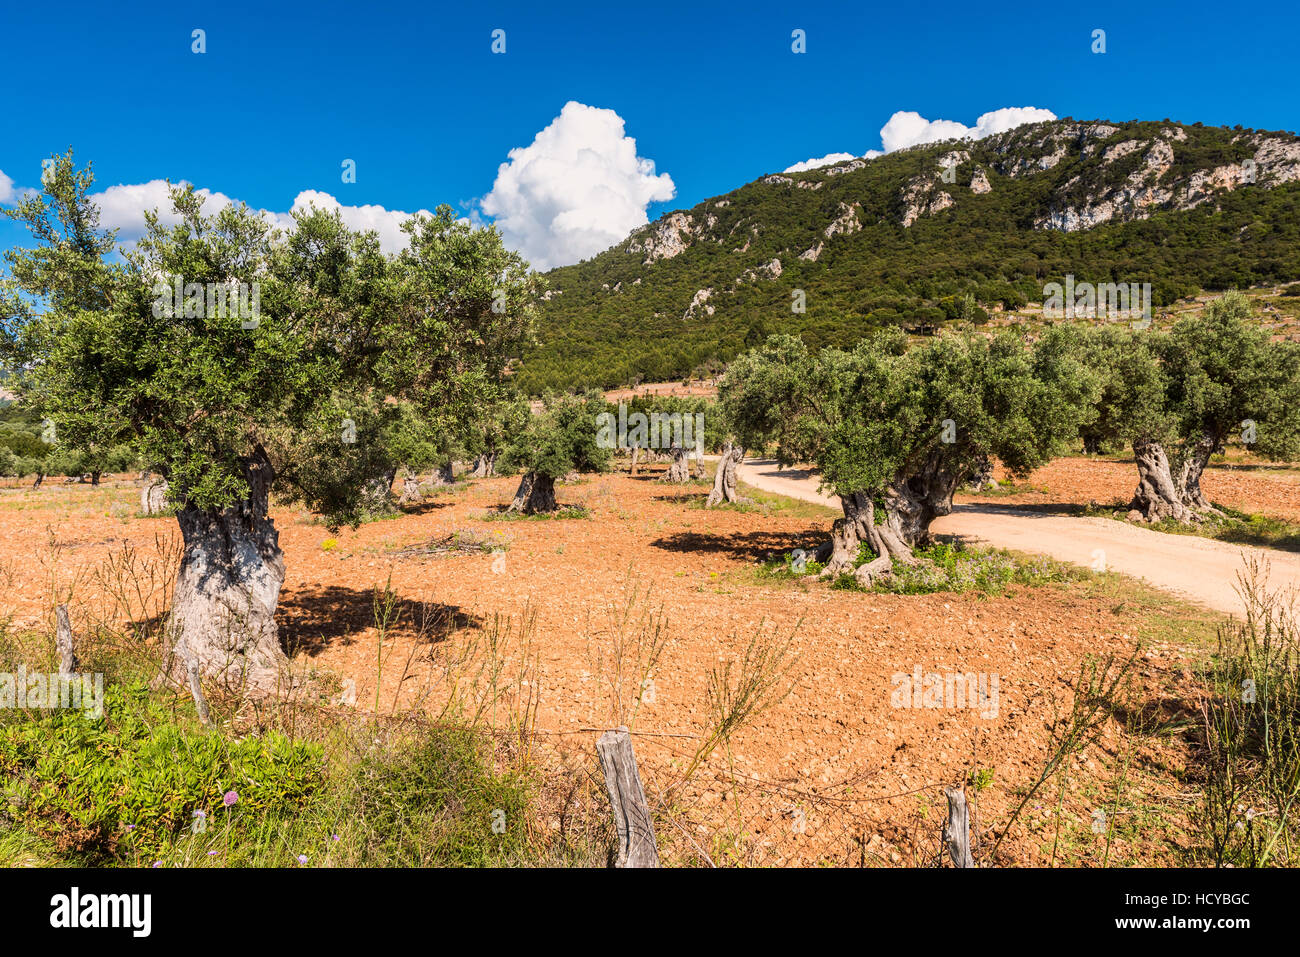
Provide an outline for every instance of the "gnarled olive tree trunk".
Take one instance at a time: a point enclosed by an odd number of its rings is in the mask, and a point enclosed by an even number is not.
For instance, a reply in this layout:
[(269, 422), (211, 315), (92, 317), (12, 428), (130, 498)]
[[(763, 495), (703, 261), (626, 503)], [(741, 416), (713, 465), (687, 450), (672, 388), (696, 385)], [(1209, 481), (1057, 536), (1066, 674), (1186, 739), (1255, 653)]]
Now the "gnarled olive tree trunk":
[(934, 519), (951, 513), (954, 492), (963, 476), (952, 469), (948, 457), (942, 449), (931, 449), (918, 464), (901, 475), (883, 492), (887, 525), (901, 541), (912, 547), (927, 545), (930, 541), (929, 528)]
[(167, 497), (168, 483), (164, 477), (153, 481), (147, 481), (141, 491), (141, 513), (146, 516), (152, 516), (162, 514), (168, 506)]
[(660, 481), (676, 483), (684, 483), (690, 480), (689, 454), (687, 449), (677, 445), (672, 445), (670, 452), (672, 459), (671, 465)]
[(454, 484), (455, 480), (454, 473), (454, 463), (450, 460), (437, 468), (435, 474), (435, 485), (449, 485)]
[(1219, 444), (1213, 437), (1205, 436), (1189, 448), (1180, 462), (1172, 464), (1162, 443), (1146, 439), (1135, 440), (1133, 446), (1139, 481), (1129, 508), (1140, 513), (1143, 520), (1153, 522), (1169, 519), (1182, 523), (1193, 523), (1221, 514), (1205, 497), (1200, 485), (1203, 471)]
[(1222, 512), (1213, 506), (1203, 492), (1200, 484), (1203, 473), (1211, 458), (1220, 448), (1221, 442), (1212, 436), (1204, 435), (1188, 450), (1182, 462), (1177, 479), (1182, 501), (1195, 514), (1200, 517), (1221, 516)]
[(537, 472), (527, 472), (522, 478), (508, 511), (516, 513), (533, 514), (554, 512), (559, 509), (555, 496), (553, 477)]
[(894, 559), (908, 563), (915, 562), (911, 547), (887, 522), (877, 525), (875, 521), (875, 506), (871, 496), (860, 492), (840, 497), (844, 517), (835, 521), (832, 527), (831, 540), (822, 546), (815, 555), (815, 559), (824, 565), (821, 575), (825, 577), (837, 577), (851, 568), (858, 555), (861, 545), (866, 544), (877, 557), (861, 566), (853, 573), (861, 584), (869, 584), (877, 577), (890, 571)]
[(201, 673), (229, 687), (269, 692), (282, 682), (288, 661), (281, 647), (274, 615), (286, 572), (276, 530), (268, 514), (268, 494), (274, 475), (268, 455), (260, 448), (242, 464), (249, 489), (248, 499), (223, 509), (201, 508), (187, 502), (177, 514), (183, 540), (183, 556), (175, 586), (170, 627), (173, 648), (168, 673), (181, 682), (191, 661), (196, 662)]
[(481, 453), (476, 457), (471, 474), (475, 478), (483, 478), (495, 476), (495, 468), (496, 452), (490, 453)]
[(738, 465), (743, 461), (745, 450), (742, 446), (734, 446), (729, 442), (724, 448), (715, 474), (713, 487), (706, 501), (706, 507), (713, 507), (725, 502), (735, 504), (744, 503), (747, 499), (739, 495), (737, 488)]
[(844, 517), (833, 524), (831, 539), (818, 550), (814, 558), (825, 566), (821, 575), (835, 577), (848, 570), (856, 559), (861, 545), (866, 544), (877, 557), (858, 568), (854, 575), (864, 585), (889, 572), (894, 560), (911, 564), (916, 561), (913, 549), (930, 543), (930, 524), (935, 518), (951, 513), (953, 494), (963, 475), (951, 467), (949, 457), (941, 450), (929, 450), (922, 459), (894, 480), (880, 495), (883, 505), (883, 520), (877, 525), (874, 495), (861, 491), (840, 498)]
[(404, 478), (402, 492), (398, 502), (399, 505), (407, 505), (416, 504), (422, 501), (423, 497), (418, 477), (409, 475)]
[(372, 515), (391, 513), (395, 510), (397, 503), (392, 494), (392, 488), (398, 469), (394, 467), (385, 471), (382, 475), (368, 481), (362, 491), (362, 510)]

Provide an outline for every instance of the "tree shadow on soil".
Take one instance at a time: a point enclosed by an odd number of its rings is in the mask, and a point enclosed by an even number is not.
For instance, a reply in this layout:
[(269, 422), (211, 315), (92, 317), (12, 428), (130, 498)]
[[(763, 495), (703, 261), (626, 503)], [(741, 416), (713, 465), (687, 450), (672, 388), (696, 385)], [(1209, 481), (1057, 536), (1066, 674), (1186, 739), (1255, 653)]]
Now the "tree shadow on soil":
[(682, 553), (707, 553), (722, 554), (733, 559), (752, 562), (777, 557), (799, 547), (809, 551), (818, 547), (828, 537), (826, 533), (813, 531), (801, 533), (787, 532), (756, 531), (742, 534), (714, 534), (698, 532), (681, 532), (652, 541), (651, 546), (665, 550)]
[(707, 500), (709, 492), (709, 487), (702, 483), (698, 487), (684, 486), (677, 486), (678, 491), (669, 491), (651, 496), (652, 501), (677, 503), (688, 505), (697, 500), (703, 502)]
[[(374, 593), (372, 589), (358, 589), (332, 585), (302, 591), (281, 600), (278, 616), (282, 639), (289, 654), (303, 651), (315, 655), (337, 644), (352, 645), (361, 633), (375, 625)], [(442, 603), (417, 601), (398, 597), (395, 607), (402, 610), (391, 633), (407, 638), (416, 637), (427, 644), (442, 641), (457, 630), (481, 626), (484, 619), (466, 612), (462, 607)]]
[(440, 499), (430, 498), (417, 503), (400, 505), (398, 510), (404, 515), (420, 515), (448, 507), (456, 503), (450, 498)]
[(1295, 464), (1280, 462), (1267, 462), (1254, 464), (1246, 463), (1209, 463), (1206, 467), (1207, 472), (1213, 470), (1230, 472), (1275, 471), (1290, 471), (1296, 468)]
[(661, 467), (649, 466), (646, 471), (640, 471), (635, 475), (631, 475), (625, 471), (614, 473), (630, 480), (644, 482), (661, 482), (663, 476), (668, 471), (666, 466)]
[(963, 496), (955, 505), (955, 510), (978, 511), (994, 513), (1076, 517), (1114, 517), (1112, 513), (1119, 513), (1120, 519), (1128, 511), (1128, 504), (1115, 501), (1093, 505), (1059, 502), (1012, 503), (1000, 501), (994, 497), (981, 497), (977, 495)]

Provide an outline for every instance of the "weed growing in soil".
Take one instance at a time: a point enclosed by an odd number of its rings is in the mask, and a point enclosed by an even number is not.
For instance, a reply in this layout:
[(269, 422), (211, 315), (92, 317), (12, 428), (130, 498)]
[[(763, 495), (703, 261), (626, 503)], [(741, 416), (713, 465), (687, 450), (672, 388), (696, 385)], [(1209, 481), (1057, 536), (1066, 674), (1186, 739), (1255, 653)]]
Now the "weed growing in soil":
[(915, 550), (918, 564), (910, 565), (895, 562), (892, 575), (885, 576), (872, 586), (875, 592), (913, 595), (944, 591), (961, 592), (974, 590), (988, 594), (1001, 594), (1011, 585), (1040, 586), (1077, 580), (1086, 576), (1087, 572), (1044, 556), (1020, 557), (1006, 551), (969, 547), (959, 542), (937, 542), (931, 546)]
[(1169, 519), (1143, 526), (1159, 531), (1174, 534), (1195, 535), (1232, 543), (1270, 547), (1292, 551), (1300, 551), (1300, 525), (1277, 518), (1255, 513), (1245, 513), (1217, 503), (1216, 508), (1223, 513), (1221, 517), (1213, 517), (1199, 523), (1185, 524)]
[(1266, 590), (1267, 567), (1252, 559), (1239, 577), (1238, 589), (1246, 604), (1245, 621), (1230, 621), (1219, 629), (1218, 649), (1203, 679), (1204, 689), (1200, 712), (1205, 758), (1201, 769), (1205, 785), (1196, 819), (1202, 841), (1200, 855), (1216, 866), (1295, 866), (1300, 845), (1300, 733), (1300, 624), (1296, 619), (1294, 595), (1280, 595)]
[(555, 512), (530, 514), (501, 511), (485, 513), (477, 518), (483, 521), (509, 522), (516, 521), (549, 521), (567, 519), (589, 519), (593, 516), (591, 511), (586, 505), (561, 505)]
[[(910, 565), (895, 561), (891, 574), (881, 577), (869, 588), (860, 585), (849, 570), (830, 583), (832, 589), (908, 595), (976, 591), (988, 594), (1002, 594), (1011, 585), (1036, 586), (1079, 580), (1087, 577), (1088, 572), (1043, 556), (1018, 556), (1006, 551), (971, 547), (959, 542), (940, 541), (915, 550), (916, 564)], [(762, 565), (763, 575), (774, 578), (799, 579), (820, 573), (822, 566), (810, 557), (812, 553), (809, 549), (800, 561), (794, 550), (770, 559)], [(873, 552), (863, 544), (852, 567), (857, 567), (875, 557)]]

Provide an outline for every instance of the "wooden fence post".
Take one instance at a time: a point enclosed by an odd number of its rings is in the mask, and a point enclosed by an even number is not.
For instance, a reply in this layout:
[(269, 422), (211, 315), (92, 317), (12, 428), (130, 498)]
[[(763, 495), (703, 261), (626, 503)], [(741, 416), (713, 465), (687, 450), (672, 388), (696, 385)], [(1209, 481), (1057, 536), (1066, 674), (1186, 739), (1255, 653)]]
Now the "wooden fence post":
[(617, 729), (604, 732), (598, 742), (597, 749), (614, 817), (618, 838), (618, 854), (616, 867), (659, 867), (659, 860), (651, 816), (637, 767), (630, 735), (627, 726), (621, 726)]
[(206, 726), (211, 724), (209, 708), (202, 690), (199, 673), (199, 667), (196, 659), (190, 658), (187, 664), (187, 670), (189, 687), (196, 706), (201, 723)]
[(60, 604), (56, 607), (56, 647), (60, 658), (59, 675), (74, 675), (77, 670), (77, 663), (74, 647), (74, 640), (68, 612), (66, 605)]
[(948, 803), (948, 817), (943, 829), (943, 838), (947, 843), (950, 856), (956, 868), (974, 868), (975, 864), (971, 853), (970, 842), (969, 810), (963, 788), (944, 788)]

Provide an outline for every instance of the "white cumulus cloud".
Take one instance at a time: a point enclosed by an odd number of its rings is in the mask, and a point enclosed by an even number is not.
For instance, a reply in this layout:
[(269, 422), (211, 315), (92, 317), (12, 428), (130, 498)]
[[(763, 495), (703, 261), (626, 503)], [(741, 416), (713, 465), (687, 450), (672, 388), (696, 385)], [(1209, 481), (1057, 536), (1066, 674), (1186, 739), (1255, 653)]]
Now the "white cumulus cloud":
[[(312, 206), (327, 212), (338, 211), (344, 224), (353, 231), (372, 231), (377, 232), (381, 248), (386, 252), (396, 252), (408, 246), (408, 237), (401, 230), (401, 224), (411, 218), (412, 214), (375, 205), (352, 206), (342, 205), (333, 195), (315, 190), (306, 190), (298, 194), (291, 208), (291, 212), (305, 211)], [(432, 216), (431, 211), (421, 209), (418, 214)]]
[[(143, 183), (114, 185), (89, 197), (101, 211), (101, 228), (117, 229), (119, 242), (130, 244), (144, 236), (146, 230), (145, 212), (157, 210), (162, 225), (174, 225), (180, 218), (173, 212), (168, 183), (160, 178)], [(378, 235), (381, 247), (387, 253), (396, 253), (407, 246), (407, 237), (399, 228), (412, 214), (375, 205), (350, 206), (343, 204), (333, 195), (315, 190), (306, 190), (299, 193), (288, 211), (282, 212), (263, 209), (258, 211), (267, 221), (284, 229), (293, 227), (292, 213), (306, 210), (311, 206), (329, 212), (337, 211), (346, 226), (357, 231), (374, 230)], [(195, 191), (205, 198), (204, 213), (210, 216), (237, 201), (224, 193), (202, 188)], [(12, 190), (7, 178), (0, 173), (0, 202), (6, 201), (6, 188), (16, 197), (22, 190)]]
[(813, 158), (794, 164), (782, 171), (788, 173), (802, 172), (858, 158), (854, 154), (846, 153), (832, 153), (822, 157)]
[(951, 120), (928, 120), (913, 111), (897, 111), (880, 131), (884, 152), (950, 139), (979, 139), (1026, 124), (1057, 119), (1055, 114), (1048, 110), (1034, 107), (1009, 107), (981, 114), (972, 128)]
[[(118, 241), (129, 246), (144, 236), (146, 231), (145, 213), (157, 210), (161, 224), (166, 226), (175, 225), (179, 220), (172, 207), (169, 184), (164, 179), (155, 179), (143, 183), (114, 185), (91, 195), (90, 199), (99, 208), (101, 229), (118, 229)], [(293, 213), (307, 210), (311, 206), (329, 212), (337, 211), (346, 227), (358, 231), (373, 231), (377, 233), (381, 247), (386, 253), (395, 253), (408, 246), (408, 237), (401, 230), (401, 225), (414, 214), (375, 205), (352, 206), (343, 204), (334, 195), (316, 190), (305, 190), (298, 193), (288, 211), (257, 210), (270, 223), (287, 230), (293, 227)], [(212, 215), (237, 201), (226, 194), (201, 187), (195, 191), (205, 198), (203, 210), (206, 215)], [(15, 186), (11, 177), (0, 171), (0, 204), (13, 204), (35, 190)], [(421, 209), (418, 214), (431, 215), (428, 210)]]
[[(168, 183), (160, 178), (143, 183), (115, 185), (91, 195), (90, 199), (100, 209), (102, 229), (119, 229), (118, 241), (129, 243), (141, 238), (146, 233), (145, 212), (157, 210), (161, 224), (170, 226), (178, 222), (180, 218), (173, 212)], [(199, 188), (198, 193), (205, 197), (204, 214), (211, 215), (233, 202), (226, 194)]]
[[(940, 119), (930, 121), (914, 111), (896, 111), (880, 130), (882, 150), (869, 150), (861, 156), (868, 159), (913, 146), (951, 139), (979, 139), (1026, 124), (1057, 119), (1050, 110), (1034, 107), (1009, 107), (988, 112), (978, 117), (974, 126), (968, 126), (956, 121)], [(799, 172), (856, 158), (857, 154), (833, 153), (820, 158), (810, 159), (787, 168), (784, 172)]]
[(521, 253), (538, 271), (569, 264), (600, 252), (626, 237), (632, 230), (648, 222), (646, 207), (652, 202), (671, 200), (676, 195), (675, 185), (667, 173), (656, 174), (654, 162), (637, 155), (635, 139), (625, 134), (625, 120), (614, 111), (569, 101), (549, 126), (538, 133), (530, 145), (510, 150), (509, 161), (500, 165), (492, 190), (479, 202), (482, 213), (493, 218), (507, 245)]
[(13, 205), (38, 192), (30, 187), (23, 187), (15, 186), (12, 178), (0, 170), (0, 205)]

